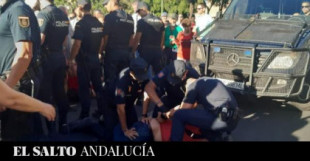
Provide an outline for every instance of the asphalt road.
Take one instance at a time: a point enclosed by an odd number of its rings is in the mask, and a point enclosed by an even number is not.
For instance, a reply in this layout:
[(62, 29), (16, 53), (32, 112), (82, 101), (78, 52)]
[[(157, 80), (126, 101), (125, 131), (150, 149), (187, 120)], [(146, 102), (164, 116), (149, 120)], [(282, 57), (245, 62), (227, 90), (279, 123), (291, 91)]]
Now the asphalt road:
[(242, 118), (233, 134), (233, 140), (236, 141), (310, 141), (310, 106), (304, 105), (304, 108), (297, 108), (296, 105), (290, 103), (288, 104), (282, 104), (281, 102), (264, 99), (260, 99), (248, 101), (246, 98), (239, 98), (238, 100), (241, 110), (241, 114)]
[[(257, 99), (249, 101), (248, 98), (238, 97), (238, 102), (241, 110), (241, 114), (242, 118), (239, 123), (237, 129), (232, 133), (233, 141), (310, 141), (310, 106), (308, 107), (306, 106), (301, 109), (297, 108), (293, 105), (284, 105), (280, 102), (263, 99)], [(69, 120), (76, 120), (80, 111), (79, 105), (75, 105), (69, 112)], [(141, 116), (141, 108), (137, 107), (138, 116)], [(91, 102), (93, 106), (92, 110), (94, 110), (96, 105), (96, 101)]]

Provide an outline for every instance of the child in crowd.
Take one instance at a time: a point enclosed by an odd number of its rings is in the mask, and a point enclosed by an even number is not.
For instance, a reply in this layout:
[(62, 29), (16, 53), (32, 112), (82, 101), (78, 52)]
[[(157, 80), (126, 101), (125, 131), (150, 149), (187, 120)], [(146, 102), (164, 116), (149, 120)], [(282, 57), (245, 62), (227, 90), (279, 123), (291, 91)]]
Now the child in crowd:
[(184, 31), (180, 32), (177, 37), (175, 41), (178, 47), (177, 59), (180, 60), (182, 60), (186, 62), (189, 62), (190, 58), (190, 54), (191, 40), (193, 39), (194, 33), (192, 32), (192, 28), (191, 21), (187, 18), (183, 20), (182, 21), (182, 26), (184, 29)]

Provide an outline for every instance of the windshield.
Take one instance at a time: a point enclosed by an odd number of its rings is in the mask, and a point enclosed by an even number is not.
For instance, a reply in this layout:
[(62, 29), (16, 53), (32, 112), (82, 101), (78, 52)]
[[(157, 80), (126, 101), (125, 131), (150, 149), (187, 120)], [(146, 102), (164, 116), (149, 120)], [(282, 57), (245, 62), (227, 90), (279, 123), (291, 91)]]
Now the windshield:
[(223, 18), (226, 19), (248, 19), (252, 18), (263, 19), (280, 19), (287, 20), (291, 18), (295, 18), (292, 20), (297, 20), (306, 17), (302, 9), (302, 4), (308, 4), (310, 5), (309, 3), (302, 3), (310, 0), (233, 0), (231, 4), (225, 13)]

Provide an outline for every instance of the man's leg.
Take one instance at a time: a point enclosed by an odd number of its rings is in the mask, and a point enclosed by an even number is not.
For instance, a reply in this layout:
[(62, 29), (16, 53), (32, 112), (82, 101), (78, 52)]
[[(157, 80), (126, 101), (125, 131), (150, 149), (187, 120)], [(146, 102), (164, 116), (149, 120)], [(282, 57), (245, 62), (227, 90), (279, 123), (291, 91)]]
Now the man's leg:
[(59, 128), (61, 131), (62, 126), (65, 124), (67, 124), (67, 112), (69, 107), (69, 103), (67, 97), (64, 87), (64, 82), (66, 74), (66, 70), (65, 66), (57, 69), (57, 72), (54, 76), (53, 85), (53, 95), (54, 99), (57, 104), (59, 113)]
[(182, 141), (183, 139), (184, 131), (186, 123), (187, 124), (195, 126), (199, 128), (206, 129), (210, 129), (216, 118), (216, 116), (214, 114), (203, 109), (184, 109), (176, 111), (172, 119), (172, 130), (170, 140), (173, 141)]
[(97, 104), (99, 115), (103, 114), (103, 113), (105, 102), (106, 101), (103, 95), (104, 95), (102, 84), (101, 77), (101, 70), (99, 65), (98, 63), (98, 67), (91, 70), (91, 76), (90, 76), (92, 84), (96, 93)]
[(90, 89), (90, 77), (89, 79), (90, 72), (87, 66), (86, 67), (86, 62), (82, 63), (84, 64), (78, 64), (77, 71), (79, 87), (79, 95), (81, 103), (82, 108), (80, 116), (80, 119), (82, 119), (89, 116), (90, 107), (91, 105)]

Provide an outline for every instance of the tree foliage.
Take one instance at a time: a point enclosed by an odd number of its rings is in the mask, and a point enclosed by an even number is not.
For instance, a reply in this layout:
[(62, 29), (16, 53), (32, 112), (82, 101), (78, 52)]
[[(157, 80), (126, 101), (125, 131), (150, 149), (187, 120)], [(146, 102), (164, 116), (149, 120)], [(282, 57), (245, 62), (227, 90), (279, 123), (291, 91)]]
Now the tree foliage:
[[(206, 1), (204, 0), (163, 0), (164, 2), (164, 11), (170, 13), (181, 13), (185, 15), (188, 15), (189, 11), (190, 2), (197, 3), (203, 3)], [(161, 11), (161, 0), (144, 0), (150, 7), (151, 8), (151, 12), (157, 15), (160, 15)], [(230, 0), (208, 0), (211, 2), (207, 7), (209, 12), (212, 7), (215, 6), (219, 6), (221, 12), (224, 7), (226, 7)], [(70, 12), (72, 12), (76, 6), (76, 1), (78, 0), (54, 0), (56, 5), (63, 5), (68, 7)], [(105, 9), (102, 4), (103, 0), (91, 0), (92, 2), (92, 8), (101, 10), (104, 13), (108, 13)], [(135, 0), (121, 0), (122, 7), (127, 11), (127, 12), (132, 13), (133, 11), (131, 7), (131, 3)]]

